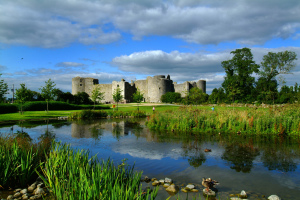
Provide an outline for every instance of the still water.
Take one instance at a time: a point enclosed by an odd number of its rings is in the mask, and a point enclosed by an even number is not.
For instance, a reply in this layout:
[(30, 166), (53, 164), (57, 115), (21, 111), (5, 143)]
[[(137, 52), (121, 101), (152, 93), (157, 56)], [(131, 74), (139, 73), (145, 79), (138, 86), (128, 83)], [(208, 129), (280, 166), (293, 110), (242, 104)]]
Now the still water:
[[(143, 171), (143, 177), (162, 179), (166, 177), (171, 178), (175, 184), (182, 187), (190, 183), (195, 184), (197, 189), (202, 190), (201, 182), (203, 177), (209, 177), (219, 181), (217, 199), (229, 199), (229, 194), (236, 194), (244, 190), (249, 194), (249, 199), (263, 199), (273, 194), (279, 195), (283, 200), (294, 199), (300, 199), (300, 138), (260, 137), (247, 138), (239, 135), (207, 134), (203, 133), (199, 136), (184, 136), (180, 134), (150, 131), (145, 125), (145, 120), (134, 120), (130, 119), (116, 120), (73, 121), (29, 122), (0, 127), (0, 134), (15, 133), (20, 130), (26, 132), (35, 140), (47, 131), (55, 134), (56, 141), (69, 142), (73, 148), (88, 149), (92, 155), (97, 154), (99, 158), (112, 159), (116, 164), (120, 164), (124, 158), (130, 166), (135, 166), (135, 170)], [(166, 199), (170, 196), (161, 185), (156, 199)], [(195, 197), (203, 199), (202, 193), (188, 193), (188, 199)], [(187, 193), (180, 192), (169, 199), (176, 199), (179, 194), (181, 199), (186, 199)], [(151, 186), (151, 182), (147, 184), (143, 181), (143, 186)], [(205, 152), (204, 149), (211, 149), (211, 152)]]

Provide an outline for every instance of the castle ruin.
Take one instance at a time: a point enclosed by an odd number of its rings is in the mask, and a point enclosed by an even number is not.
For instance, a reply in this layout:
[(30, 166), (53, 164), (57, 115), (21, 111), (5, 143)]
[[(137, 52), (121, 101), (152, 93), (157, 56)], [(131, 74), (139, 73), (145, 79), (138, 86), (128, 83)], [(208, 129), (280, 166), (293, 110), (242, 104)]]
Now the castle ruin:
[(76, 77), (72, 79), (72, 94), (74, 95), (80, 92), (85, 92), (91, 96), (92, 91), (95, 87), (99, 87), (101, 92), (104, 92), (104, 98), (101, 103), (110, 103), (114, 102), (113, 97), (113, 93), (118, 86), (121, 89), (124, 102), (132, 102), (133, 98), (133, 94), (136, 92), (137, 88), (140, 90), (144, 97), (144, 102), (151, 102), (155, 103), (160, 102), (161, 96), (169, 92), (176, 92), (181, 93), (181, 97), (185, 97), (187, 93), (192, 87), (197, 87), (206, 93), (206, 80), (198, 80), (197, 82), (191, 81), (187, 81), (183, 83), (179, 84), (171, 80), (169, 74), (166, 78), (165, 75), (158, 75), (153, 77), (149, 76), (145, 80), (141, 80), (131, 81), (131, 83), (126, 82), (123, 78), (121, 81), (114, 81), (110, 84), (99, 84), (98, 79), (90, 78)]

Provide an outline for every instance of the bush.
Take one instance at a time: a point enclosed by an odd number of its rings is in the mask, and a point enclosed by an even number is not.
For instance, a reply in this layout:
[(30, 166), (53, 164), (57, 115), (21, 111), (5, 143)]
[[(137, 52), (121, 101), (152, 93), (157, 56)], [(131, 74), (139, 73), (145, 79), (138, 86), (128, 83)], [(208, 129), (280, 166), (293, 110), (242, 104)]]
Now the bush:
[(17, 105), (15, 104), (0, 104), (0, 114), (11, 113), (19, 112), (17, 111), (19, 110)]
[(161, 96), (161, 101), (165, 103), (177, 103), (181, 102), (182, 98), (181, 99), (181, 94), (176, 92), (167, 92), (167, 93)]

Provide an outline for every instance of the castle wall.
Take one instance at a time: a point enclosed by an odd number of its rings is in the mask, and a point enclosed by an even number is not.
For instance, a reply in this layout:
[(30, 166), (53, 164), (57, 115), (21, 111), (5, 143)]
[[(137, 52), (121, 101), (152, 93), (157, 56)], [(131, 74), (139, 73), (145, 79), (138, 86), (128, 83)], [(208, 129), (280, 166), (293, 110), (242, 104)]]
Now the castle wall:
[(135, 88), (138, 88), (140, 90), (143, 95), (146, 102), (149, 102), (148, 91), (148, 84), (147, 80), (138, 80), (134, 82)]
[(99, 87), (101, 92), (104, 92), (104, 97), (102, 101), (101, 99), (101, 103), (111, 102), (113, 101), (112, 94), (112, 84), (97, 84), (99, 85), (95, 85), (95, 87)]
[(117, 87), (121, 88), (121, 93), (123, 97), (122, 101), (131, 102), (133, 101), (133, 95), (138, 87), (144, 97), (145, 102), (160, 102), (161, 96), (168, 92), (176, 92), (180, 93), (184, 98), (191, 88), (196, 87), (200, 88), (204, 92), (206, 93), (206, 80), (200, 80), (196, 82), (189, 82), (187, 81), (181, 84), (173, 83), (168, 74), (167, 78), (163, 75), (158, 75), (153, 77), (148, 76), (146, 80), (138, 80), (134, 82), (128, 83), (123, 79), (120, 81), (113, 81), (112, 84), (98, 84), (98, 79), (88, 78), (76, 77), (72, 79), (72, 94), (74, 95), (80, 92), (85, 92), (91, 96), (92, 91), (94, 87), (99, 87), (102, 93), (104, 91), (104, 98), (101, 103), (110, 102), (114, 102), (113, 98), (113, 94)]

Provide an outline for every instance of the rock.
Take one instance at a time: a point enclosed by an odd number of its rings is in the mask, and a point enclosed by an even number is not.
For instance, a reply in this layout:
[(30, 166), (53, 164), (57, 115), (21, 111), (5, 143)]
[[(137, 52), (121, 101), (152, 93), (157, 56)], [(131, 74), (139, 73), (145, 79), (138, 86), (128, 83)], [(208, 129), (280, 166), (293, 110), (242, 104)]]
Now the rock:
[(154, 186), (156, 186), (160, 184), (160, 182), (156, 180), (151, 184)]
[(14, 192), (16, 193), (21, 191), (23, 189), (17, 188), (19, 189), (15, 189)]
[(28, 193), (26, 192), (29, 190), (26, 189), (24, 189), (19, 192), (22, 194)]
[(199, 192), (199, 190), (194, 188), (194, 189), (191, 190), (191, 192)]
[(162, 186), (165, 188), (169, 187), (171, 185), (168, 183), (166, 183)]
[(169, 184), (173, 183), (172, 179), (166, 177), (164, 181), (165, 183), (169, 183)]
[(243, 200), (241, 198), (237, 197), (231, 197), (230, 200)]
[(184, 189), (181, 189), (182, 192), (187, 193), (189, 191), (187, 190), (183, 188)]
[(268, 200), (281, 200), (281, 198), (276, 195), (272, 195), (268, 197)]
[(196, 187), (192, 184), (188, 184), (185, 189), (190, 190), (194, 189)]
[(144, 181), (147, 183), (148, 183), (152, 180), (146, 176), (145, 177), (143, 180)]
[(213, 197), (211, 196), (215, 197), (216, 196), (216, 192), (210, 189), (209, 190), (208, 192), (206, 189), (203, 189), (203, 194), (206, 196)]
[(9, 195), (7, 198), (7, 200), (10, 200), (14, 198), (13, 195)]
[(160, 179), (159, 181), (162, 186), (164, 183), (164, 179)]
[(151, 181), (153, 182), (157, 180), (156, 178), (152, 178)]
[(247, 198), (247, 195), (245, 191), (243, 189), (239, 195), (240, 198), (245, 198), (243, 199)]
[(28, 193), (26, 193), (22, 195), (22, 199), (25, 200), (29, 199), (29, 197), (30, 197)]
[(21, 197), (21, 193), (19, 192), (16, 193), (12, 196), (15, 198)]
[(179, 191), (179, 187), (174, 185), (173, 183), (172, 185), (170, 185), (167, 189), (166, 187), (166, 191), (173, 193), (177, 193)]
[(32, 200), (34, 200), (42, 198), (42, 195), (38, 194), (40, 195), (35, 195), (30, 197), (29, 199)]
[(39, 186), (38, 185), (37, 189), (36, 189), (34, 194), (37, 195), (41, 195), (45, 193), (45, 191)]
[(28, 192), (32, 193), (36, 188), (36, 184), (35, 183), (33, 184), (32, 185), (28, 187)]

